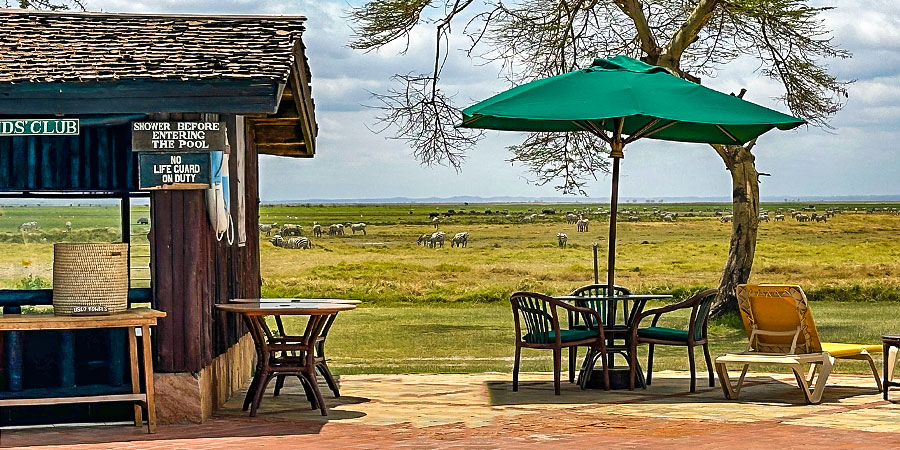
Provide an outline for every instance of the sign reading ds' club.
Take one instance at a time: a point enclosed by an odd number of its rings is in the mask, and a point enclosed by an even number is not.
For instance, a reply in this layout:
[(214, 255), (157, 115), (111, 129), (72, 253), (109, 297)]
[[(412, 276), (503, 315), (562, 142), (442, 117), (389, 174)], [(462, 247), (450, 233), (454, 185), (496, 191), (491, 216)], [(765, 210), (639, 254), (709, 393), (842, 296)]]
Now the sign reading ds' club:
[(165, 122), (133, 122), (132, 129), (132, 143), (133, 151), (150, 152), (199, 151), (225, 150), (226, 136), (225, 132), (226, 127), (224, 122), (193, 122), (167, 121)]
[(49, 136), (61, 136), (78, 135), (80, 130), (80, 119), (0, 119), (0, 136), (34, 136), (38, 135)]
[(139, 153), (139, 189), (144, 190), (179, 190), (206, 189), (210, 187), (210, 178), (211, 170), (210, 155), (206, 153)]

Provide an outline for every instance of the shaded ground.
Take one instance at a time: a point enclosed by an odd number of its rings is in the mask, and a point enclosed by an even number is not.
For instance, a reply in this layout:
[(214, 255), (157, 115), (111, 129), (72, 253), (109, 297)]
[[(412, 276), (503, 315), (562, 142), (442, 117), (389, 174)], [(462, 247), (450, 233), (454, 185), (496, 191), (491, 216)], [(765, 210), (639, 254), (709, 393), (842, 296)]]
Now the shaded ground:
[(711, 389), (702, 383), (696, 394), (687, 393), (688, 383), (684, 373), (664, 372), (654, 376), (654, 385), (646, 391), (583, 391), (565, 382), (562, 396), (553, 396), (549, 374), (524, 374), (519, 392), (511, 392), (510, 375), (497, 373), (448, 375), (357, 375), (341, 377), (342, 397), (337, 399), (326, 393), (331, 415), (324, 418), (310, 408), (298, 383), (290, 381), (280, 397), (267, 396), (256, 419), (240, 411), (243, 394), (233, 397), (212, 421), (201, 425), (161, 426), (156, 434), (126, 425), (0, 431), (1, 446), (51, 446), (67, 448), (348, 448), (404, 447), (423, 448), (488, 448), (536, 445), (555, 448), (581, 446), (616, 448), (643, 446), (695, 449), (699, 448), (848, 447), (894, 447), (900, 440), (900, 403), (883, 402), (871, 378), (849, 375), (833, 376), (822, 405), (806, 405), (788, 374), (755, 375), (742, 393), (742, 401), (725, 401), (718, 387)]

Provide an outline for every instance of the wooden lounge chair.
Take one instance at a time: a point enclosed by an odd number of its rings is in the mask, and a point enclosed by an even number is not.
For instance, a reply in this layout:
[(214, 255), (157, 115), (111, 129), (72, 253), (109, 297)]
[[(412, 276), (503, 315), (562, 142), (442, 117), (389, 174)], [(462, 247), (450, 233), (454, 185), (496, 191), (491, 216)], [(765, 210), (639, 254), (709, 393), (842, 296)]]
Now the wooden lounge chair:
[[(515, 356), (513, 372), (513, 391), (518, 391), (518, 375), (522, 348), (549, 349), (553, 351), (554, 367), (554, 390), (556, 395), (560, 395), (561, 355), (563, 348), (577, 346), (589, 346), (592, 352), (599, 352), (603, 368), (603, 377), (606, 388), (609, 389), (609, 374), (606, 362), (606, 345), (602, 328), (574, 330), (561, 330), (558, 315), (558, 308), (575, 313), (592, 316), (596, 323), (601, 323), (599, 314), (591, 309), (573, 306), (545, 295), (529, 292), (515, 292), (511, 297), (516, 337), (515, 344)], [(584, 388), (591, 375), (591, 367), (586, 367), (581, 376), (581, 387)], [(523, 334), (522, 322), (524, 322), (526, 333)]]
[[(725, 397), (729, 399), (738, 399), (749, 364), (781, 364), (791, 368), (807, 402), (812, 404), (820, 402), (835, 359), (867, 360), (873, 372), (877, 388), (882, 391), (881, 380), (870, 354), (882, 351), (880, 345), (821, 343), (807, 299), (800, 286), (786, 285), (739, 285), (736, 290), (740, 311), (749, 342), (747, 350), (742, 353), (726, 355), (716, 358), (715, 366)], [(732, 385), (727, 370), (727, 364), (739, 364), (744, 367), (736, 385)], [(809, 368), (806, 374), (803, 368), (807, 363)]]
[[(707, 330), (708, 317), (711, 305), (718, 293), (718, 289), (710, 289), (699, 293), (684, 301), (679, 303), (645, 311), (636, 317), (631, 341), (632, 349), (629, 353), (633, 359), (631, 368), (637, 367), (636, 358), (637, 345), (644, 343), (649, 344), (646, 381), (646, 385), (651, 385), (654, 349), (655, 345), (667, 345), (687, 347), (691, 377), (690, 382), (690, 392), (696, 392), (696, 367), (694, 353), (694, 346), (702, 346), (707, 366), (709, 386), (715, 387), (713, 371), (708, 345)], [(692, 309), (688, 323), (687, 330), (666, 328), (657, 326), (658, 322), (662, 315), (670, 312), (688, 308)], [(639, 328), (642, 319), (653, 316), (650, 327), (644, 328)], [(633, 368), (631, 374), (631, 385), (633, 386), (635, 374)]]
[[(568, 295), (584, 297), (585, 301), (575, 304), (597, 311), (603, 324), (607, 322), (607, 310), (610, 302), (596, 298), (608, 295), (608, 284), (590, 284), (575, 289)], [(568, 319), (570, 329), (580, 329), (595, 328), (599, 325), (593, 322), (593, 316), (589, 315), (583, 317), (570, 311)], [(577, 346), (571, 346), (569, 350), (569, 382), (575, 382), (575, 367), (577, 359)], [(627, 327), (621, 326), (620, 327), (606, 330), (607, 337), (625, 339), (624, 331), (627, 331)], [(626, 296), (632, 294), (629, 290), (621, 286), (615, 285), (614, 290), (617, 295)], [(616, 303), (612, 303), (614, 307), (612, 313), (616, 313)]]

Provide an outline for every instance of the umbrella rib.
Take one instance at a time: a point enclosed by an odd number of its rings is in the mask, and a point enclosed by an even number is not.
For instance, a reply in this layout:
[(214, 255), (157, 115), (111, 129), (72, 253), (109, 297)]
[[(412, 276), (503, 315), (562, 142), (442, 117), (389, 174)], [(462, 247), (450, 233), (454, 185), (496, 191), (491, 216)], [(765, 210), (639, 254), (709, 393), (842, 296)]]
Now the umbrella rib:
[(659, 118), (655, 118), (646, 124), (638, 130), (630, 135), (626, 140), (625, 138), (624, 144), (627, 144), (636, 140), (644, 136), (644, 133), (650, 128), (657, 124), (660, 120)]
[(574, 121), (575, 124), (580, 128), (591, 133), (600, 138), (607, 143), (611, 145), (611, 139), (605, 134), (604, 130), (596, 126), (597, 125), (590, 121)]
[(718, 124), (715, 124), (716, 128), (720, 130), (723, 133), (729, 138), (733, 140), (735, 144), (740, 145), (741, 142), (734, 135), (729, 132), (722, 126)]
[(633, 134), (626, 139), (625, 144), (627, 144), (639, 139), (642, 138), (648, 137), (656, 133), (674, 125), (678, 123), (677, 121), (671, 120), (666, 124), (651, 130), (647, 132), (647, 129), (658, 123), (660, 119), (656, 119), (649, 123)]
[(670, 122), (666, 124), (654, 129), (647, 132), (643, 135), (638, 137), (640, 138), (647, 137), (667, 128), (672, 126), (678, 123), (677, 121), (673, 120), (670, 121)]

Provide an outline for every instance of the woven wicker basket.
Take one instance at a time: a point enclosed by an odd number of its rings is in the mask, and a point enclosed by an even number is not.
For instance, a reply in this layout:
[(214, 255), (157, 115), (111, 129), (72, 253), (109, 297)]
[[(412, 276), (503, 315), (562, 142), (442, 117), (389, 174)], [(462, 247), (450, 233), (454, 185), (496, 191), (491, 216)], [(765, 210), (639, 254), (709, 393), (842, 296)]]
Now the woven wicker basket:
[(127, 309), (127, 298), (129, 282), (127, 261), (128, 253), (128, 244), (122, 243), (56, 243), (54, 247), (53, 276), (53, 303), (55, 315), (71, 315), (76, 307), (88, 307), (97, 306), (107, 309), (109, 313), (121, 312)]

